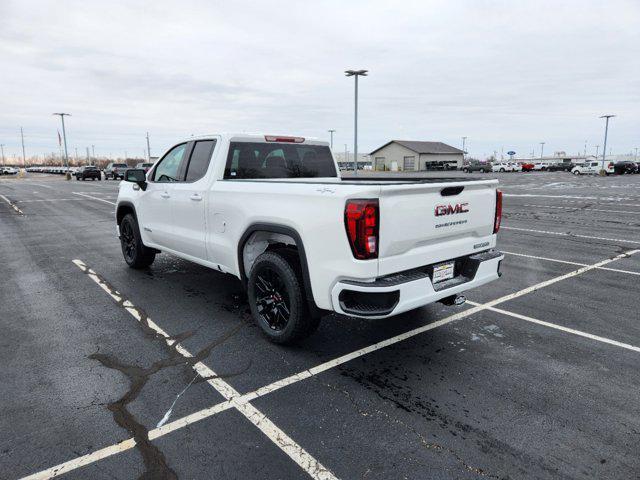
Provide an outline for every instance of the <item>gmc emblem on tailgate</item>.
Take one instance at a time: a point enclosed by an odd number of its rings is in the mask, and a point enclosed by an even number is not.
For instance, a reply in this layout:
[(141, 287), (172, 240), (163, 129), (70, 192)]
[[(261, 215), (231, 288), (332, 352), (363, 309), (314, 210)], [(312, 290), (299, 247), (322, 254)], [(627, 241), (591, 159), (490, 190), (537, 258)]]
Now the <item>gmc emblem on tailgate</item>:
[(453, 205), (437, 205), (435, 208), (435, 216), (441, 216), (457, 214), (462, 213), (466, 213), (469, 211), (468, 207), (468, 203), (460, 203)]

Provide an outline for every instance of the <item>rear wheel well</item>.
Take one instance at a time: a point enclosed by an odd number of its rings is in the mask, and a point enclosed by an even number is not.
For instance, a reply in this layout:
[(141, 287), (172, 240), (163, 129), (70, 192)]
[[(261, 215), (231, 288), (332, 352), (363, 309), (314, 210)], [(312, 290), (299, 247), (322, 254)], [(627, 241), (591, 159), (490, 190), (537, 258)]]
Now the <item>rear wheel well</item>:
[(294, 269), (299, 273), (310, 312), (312, 316), (320, 316), (326, 312), (317, 307), (313, 298), (304, 246), (300, 237), (297, 232), (289, 227), (269, 224), (255, 224), (247, 230), (242, 237), (238, 247), (238, 258), (241, 282), (246, 286), (251, 268), (257, 257), (266, 251), (274, 251), (285, 257)]

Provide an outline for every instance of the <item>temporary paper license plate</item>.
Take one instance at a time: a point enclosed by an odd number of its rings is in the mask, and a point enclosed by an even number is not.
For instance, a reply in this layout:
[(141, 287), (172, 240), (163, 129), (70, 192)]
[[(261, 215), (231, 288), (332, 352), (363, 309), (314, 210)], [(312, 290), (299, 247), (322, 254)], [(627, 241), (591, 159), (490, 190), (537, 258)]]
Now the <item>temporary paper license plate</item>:
[(454, 262), (446, 262), (433, 266), (433, 274), (432, 283), (437, 283), (446, 280), (454, 278)]

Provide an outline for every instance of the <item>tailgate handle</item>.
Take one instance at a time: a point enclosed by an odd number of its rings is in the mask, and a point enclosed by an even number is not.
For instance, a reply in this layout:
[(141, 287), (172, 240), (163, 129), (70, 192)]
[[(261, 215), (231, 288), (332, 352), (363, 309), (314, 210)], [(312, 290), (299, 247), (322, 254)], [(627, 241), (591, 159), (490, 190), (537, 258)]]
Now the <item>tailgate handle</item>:
[(453, 196), (457, 195), (463, 191), (464, 190), (464, 186), (458, 186), (454, 187), (449, 187), (443, 188), (440, 192), (442, 196)]

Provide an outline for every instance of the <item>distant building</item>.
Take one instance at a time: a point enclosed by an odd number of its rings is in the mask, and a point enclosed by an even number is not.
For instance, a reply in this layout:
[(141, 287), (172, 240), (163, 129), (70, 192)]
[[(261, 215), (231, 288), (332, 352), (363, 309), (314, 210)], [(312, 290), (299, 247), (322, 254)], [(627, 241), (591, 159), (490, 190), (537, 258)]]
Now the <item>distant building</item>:
[(463, 151), (441, 142), (421, 141), (410, 141), (392, 140), (370, 153), (370, 158), (373, 170), (425, 171), (424, 170), (456, 169), (461, 168), (463, 160)]

